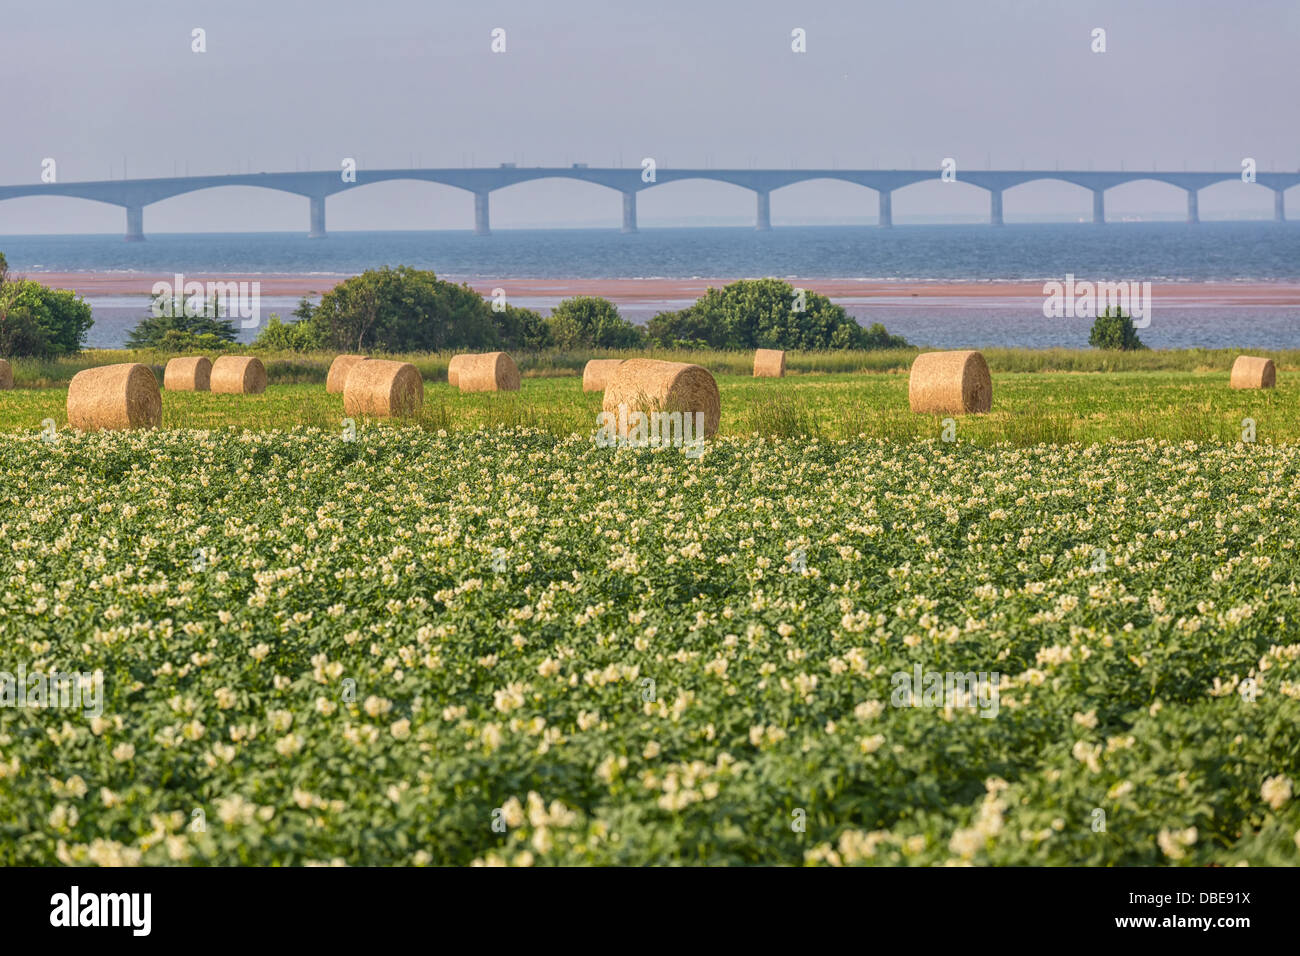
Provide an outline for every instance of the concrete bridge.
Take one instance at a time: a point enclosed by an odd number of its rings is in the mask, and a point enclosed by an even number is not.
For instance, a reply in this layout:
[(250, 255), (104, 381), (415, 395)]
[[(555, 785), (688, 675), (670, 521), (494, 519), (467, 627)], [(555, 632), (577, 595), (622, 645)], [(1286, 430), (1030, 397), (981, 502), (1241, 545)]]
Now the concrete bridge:
[[(495, 190), (536, 180), (562, 178), (594, 183), (622, 193), (622, 232), (636, 232), (637, 193), (657, 185), (691, 179), (720, 180), (755, 192), (757, 229), (770, 229), (770, 196), (773, 191), (800, 182), (822, 179), (848, 181), (879, 193), (879, 225), (892, 226), (892, 193), (919, 182), (941, 178), (939, 170), (857, 170), (825, 169), (777, 170), (675, 169), (657, 168), (652, 181), (646, 181), (641, 168), (525, 167), (503, 164), (496, 168), (355, 170), (355, 181), (346, 181), (341, 171), (288, 172), (0, 186), (0, 199), (47, 195), (74, 197), (121, 206), (126, 210), (126, 240), (144, 240), (143, 214), (145, 206), (186, 193), (229, 186), (258, 187), (305, 196), (309, 202), (309, 239), (326, 237), (326, 200), (329, 195), (375, 183), (397, 180), (434, 182), (465, 190), (474, 194), (476, 234), (490, 234), (489, 196)], [(1105, 223), (1105, 191), (1117, 185), (1146, 180), (1169, 184), (1187, 191), (1187, 222), (1199, 222), (1198, 191), (1219, 182), (1240, 181), (1241, 172), (1071, 171), (1055, 170), (957, 170), (956, 181), (974, 185), (990, 192), (990, 224), (1001, 225), (1004, 191), (1037, 180), (1062, 180), (1093, 192), (1093, 223)], [(1274, 192), (1274, 220), (1285, 220), (1285, 190), (1300, 183), (1300, 173), (1258, 173), (1255, 184)]]

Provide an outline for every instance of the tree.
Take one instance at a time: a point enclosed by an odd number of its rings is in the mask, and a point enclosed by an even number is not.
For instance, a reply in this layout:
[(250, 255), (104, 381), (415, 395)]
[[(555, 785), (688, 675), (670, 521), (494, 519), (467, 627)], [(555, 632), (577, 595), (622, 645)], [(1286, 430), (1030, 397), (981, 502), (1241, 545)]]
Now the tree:
[(904, 338), (889, 335), (879, 323), (865, 330), (840, 306), (814, 291), (794, 289), (789, 283), (773, 278), (733, 282), (721, 289), (710, 289), (688, 309), (657, 314), (648, 325), (649, 338), (662, 347), (683, 347), (686, 343), (705, 342), (711, 348), (730, 349), (772, 348), (801, 350), (907, 348)]
[(1089, 346), (1102, 349), (1127, 351), (1142, 350), (1147, 348), (1140, 340), (1130, 316), (1125, 315), (1120, 307), (1108, 307), (1104, 312), (1096, 317), (1089, 336)]
[(312, 320), (313, 306), (304, 296), (292, 314), (298, 320), (290, 323), (282, 321), (277, 313), (271, 313), (266, 324), (260, 331), (253, 342), (253, 347), (272, 350), (300, 352), (323, 350), (327, 345), (321, 326)]
[(558, 304), (547, 321), (554, 345), (561, 349), (599, 348), (610, 349), (630, 349), (642, 345), (643, 333), (634, 324), (622, 317), (613, 303), (600, 297), (580, 296), (567, 299)]
[(899, 349), (910, 348), (909, 342), (902, 336), (889, 334), (882, 323), (874, 323), (861, 333), (858, 347), (870, 350)]
[(346, 280), (324, 295), (307, 320), (315, 326), (307, 337), (318, 336), (326, 346), (359, 352), (372, 351), (404, 352), (415, 351), (441, 351), (453, 348), (481, 349), (497, 344), (498, 336), (492, 312), (481, 296), (467, 285), (457, 285), (437, 279), (433, 272), (401, 266), (367, 271)]
[(513, 351), (537, 351), (551, 347), (553, 341), (550, 327), (541, 315), (532, 310), (507, 304), (501, 311), (493, 310), (492, 315), (498, 338), (497, 344), (503, 349)]
[(153, 297), (149, 315), (138, 323), (127, 336), (127, 345), (133, 348), (146, 348), (167, 351), (185, 351), (199, 349), (222, 349), (235, 342), (237, 333), (232, 321), (221, 316), (219, 300), (215, 297), (203, 301), (193, 298), (185, 301), (160, 293)]
[(91, 306), (74, 292), (49, 288), (35, 281), (10, 278), (4, 257), (0, 255), (0, 356), (26, 356), (46, 358), (74, 354), (83, 347), (86, 334), (93, 323)]

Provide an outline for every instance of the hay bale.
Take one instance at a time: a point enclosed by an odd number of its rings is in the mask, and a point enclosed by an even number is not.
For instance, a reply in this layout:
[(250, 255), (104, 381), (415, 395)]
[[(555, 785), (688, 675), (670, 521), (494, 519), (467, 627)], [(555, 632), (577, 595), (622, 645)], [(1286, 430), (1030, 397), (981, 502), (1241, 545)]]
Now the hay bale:
[(448, 366), (448, 381), (451, 386), (458, 387), (458, 382), (459, 370), (464, 365), (465, 361), (473, 357), (471, 354), (459, 354), (452, 357)]
[(75, 375), (70, 382), (67, 399), (67, 415), (69, 426), (85, 431), (158, 427), (161, 420), (161, 397), (156, 378), (147, 366), (137, 363), (124, 363), (83, 370)]
[(1253, 389), (1274, 388), (1276, 384), (1276, 368), (1274, 362), (1267, 358), (1241, 355), (1237, 357), (1232, 367), (1230, 378), (1230, 387), (1234, 389)]
[(783, 377), (785, 373), (785, 350), (765, 349), (756, 349), (755, 354), (753, 372), (754, 377)]
[(979, 351), (941, 351), (923, 353), (917, 356), (911, 368), (909, 379), (909, 401), (912, 412), (950, 414), (985, 413), (991, 409), (992, 382), (988, 364)]
[(212, 362), (206, 356), (174, 358), (168, 361), (164, 371), (164, 389), (171, 391), (209, 391), (210, 385)]
[(351, 355), (345, 354), (337, 356), (332, 362), (327, 375), (326, 389), (327, 393), (343, 393), (345, 382), (348, 374), (357, 363), (368, 360), (366, 355)]
[(617, 430), (619, 437), (627, 437), (627, 423), (619, 413), (619, 405), (626, 405), (628, 413), (641, 412), (648, 416), (653, 412), (703, 413), (704, 437), (712, 437), (717, 431), (720, 418), (720, 398), (715, 380), (707, 370), (698, 365), (647, 359), (630, 359), (620, 363), (607, 382), (602, 406), (604, 411), (618, 416), (619, 422)]
[(422, 377), (413, 364), (394, 361), (370, 359), (353, 365), (345, 381), (343, 395), (345, 415), (352, 416), (391, 417), (417, 413), (422, 406), (424, 394)]
[(604, 391), (609, 378), (624, 360), (618, 359), (591, 359), (585, 365), (582, 379), (583, 391)]
[(0, 358), (0, 390), (7, 390), (13, 388), (13, 375), (12, 368), (9, 362)]
[(520, 377), (518, 369), (512, 358), (506, 352), (492, 352), (464, 356), (464, 360), (457, 368), (458, 387), (463, 392), (517, 391), (520, 389)]
[(213, 364), (210, 377), (210, 389), (213, 393), (234, 394), (259, 394), (265, 391), (267, 383), (267, 374), (263, 364), (257, 357), (235, 356), (220, 356)]

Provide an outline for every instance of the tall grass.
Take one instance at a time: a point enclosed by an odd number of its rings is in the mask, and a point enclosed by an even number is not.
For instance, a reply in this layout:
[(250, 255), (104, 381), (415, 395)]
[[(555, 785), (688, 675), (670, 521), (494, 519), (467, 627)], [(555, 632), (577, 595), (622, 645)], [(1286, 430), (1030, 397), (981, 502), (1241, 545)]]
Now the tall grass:
[[(1300, 379), (1287, 376), (1274, 390), (1230, 390), (1226, 372), (1133, 372), (1082, 375), (1065, 372), (1003, 373), (995, 378), (993, 411), (987, 415), (955, 416), (956, 440), (961, 443), (1027, 445), (1158, 439), (1204, 443), (1238, 443), (1249, 418), (1261, 445), (1300, 441)], [(909, 407), (906, 375), (830, 374), (756, 379), (748, 375), (718, 375), (721, 407), (720, 436), (759, 434), (773, 439), (839, 441), (862, 437), (904, 442), (941, 440), (945, 416), (913, 414)], [(520, 392), (464, 394), (444, 383), (426, 381), (424, 407), (414, 421), (394, 424), (451, 432), (480, 428), (535, 428), (559, 436), (592, 436), (597, 426), (603, 395), (585, 392), (574, 377), (525, 378)], [(341, 395), (326, 392), (320, 384), (272, 384), (263, 395), (237, 396), (198, 392), (167, 392), (163, 402), (163, 428), (282, 429), (311, 424), (332, 431), (343, 427), (346, 418)], [(66, 390), (21, 388), (0, 392), (0, 433), (40, 433), (45, 419), (52, 418), (60, 430), (66, 426)]]
[[(1073, 372), (1086, 373), (1140, 371), (1228, 371), (1241, 350), (1229, 349), (1196, 349), (1114, 352), (1092, 349), (1064, 349), (990, 348), (982, 350), (993, 372)], [(593, 350), (524, 352), (512, 354), (524, 378), (558, 378), (579, 376), (588, 359), (644, 357), (702, 365), (718, 375), (751, 375), (753, 351), (643, 349), (634, 351)], [(88, 350), (74, 356), (50, 360), (19, 358), (11, 360), (17, 388), (61, 387), (82, 369), (121, 362), (139, 362), (153, 367), (159, 378), (168, 359), (175, 354), (149, 350)], [(906, 373), (920, 350), (914, 349), (863, 351), (787, 352), (787, 374), (791, 376), (861, 373)], [(323, 384), (334, 352), (298, 353), (257, 349), (273, 384)], [(445, 382), (452, 352), (386, 354), (382, 357), (413, 363), (427, 382)], [(1300, 350), (1252, 350), (1253, 354), (1271, 357), (1281, 370), (1300, 370)]]
[(819, 431), (816, 425), (816, 417), (805, 401), (788, 393), (778, 393), (762, 400), (748, 403), (743, 414), (743, 429), (748, 433), (755, 433), (763, 437), (786, 438), (803, 438), (816, 437)]

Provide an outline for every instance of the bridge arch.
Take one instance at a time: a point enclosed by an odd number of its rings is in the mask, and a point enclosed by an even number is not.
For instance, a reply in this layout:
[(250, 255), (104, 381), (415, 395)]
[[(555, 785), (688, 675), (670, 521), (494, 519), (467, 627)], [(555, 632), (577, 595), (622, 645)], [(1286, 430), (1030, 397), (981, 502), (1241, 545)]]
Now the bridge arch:
[[(246, 184), (225, 184), (202, 187), (175, 194), (148, 204), (149, 232), (251, 232), (245, 211), (250, 204), (237, 202), (240, 198), (247, 199), (256, 195), (257, 228), (278, 231), (295, 231), (300, 228), (306, 196), (277, 187)], [(225, 202), (215, 202), (208, 193), (220, 191)]]
[[(369, 182), (363, 181), (331, 194), (328, 202), (330, 220), (335, 228), (362, 230), (377, 228), (372, 217), (380, 212), (400, 230), (464, 229), (474, 198), (473, 193), (459, 186), (425, 177), (412, 176), (387, 178)], [(321, 232), (324, 226), (322, 213)]]
[(933, 215), (932, 210), (942, 210), (945, 215), (954, 214), (959, 217), (959, 221), (974, 220), (986, 215), (998, 225), (1001, 221), (1001, 193), (992, 194), (984, 187), (962, 179), (960, 169), (954, 182), (943, 182), (937, 173), (931, 178), (901, 186), (893, 190), (892, 206), (896, 214), (901, 207), (904, 216), (925, 217)]
[[(620, 223), (619, 195), (629, 195), (612, 186), (577, 176), (558, 174), (525, 180), (494, 189), (492, 193), (493, 216), (516, 228), (535, 228), (544, 227), (537, 220), (537, 214), (529, 212), (530, 205), (535, 207), (540, 196), (543, 204), (552, 211), (562, 206), (573, 214), (565, 217), (579, 228), (616, 228)], [(636, 230), (634, 216), (632, 222), (623, 222), (629, 232)], [(633, 193), (633, 206), (635, 210), (635, 197)], [(538, 189), (539, 182), (545, 183)]]
[(1045, 206), (1049, 204), (1052, 209), (1061, 209), (1064, 214), (1083, 222), (1092, 219), (1095, 190), (1067, 178), (1054, 176), (1040, 176), (1014, 184), (1004, 189), (1004, 202), (1008, 208), (1024, 207), (1032, 204)]
[[(710, 218), (725, 220), (725, 225), (740, 225), (753, 222), (756, 191), (746, 186), (706, 176), (685, 176), (649, 185), (639, 193), (638, 202), (642, 210), (649, 210), (649, 215), (667, 219), (689, 219), (706, 209)], [(757, 202), (758, 214), (758, 227), (762, 229), (770, 227), (770, 218), (766, 218), (770, 193), (759, 193)]]
[[(1135, 219), (1142, 215), (1158, 220), (1177, 220), (1185, 218), (1195, 222), (1198, 217), (1197, 193), (1155, 175), (1138, 175), (1130, 179), (1109, 188), (1106, 192), (1106, 205), (1109, 218), (1113, 220)], [(1152, 183), (1159, 187), (1152, 190)]]
[[(80, 223), (80, 230), (85, 230), (88, 225), (94, 233), (115, 233), (121, 229), (122, 207), (118, 204), (87, 197), (55, 194), (51, 195), (26, 195), (8, 198), (0, 197), (0, 234), (15, 235), (54, 235), (76, 233), (78, 229), (63, 225), (74, 221)], [(92, 208), (90, 214), (86, 215), (87, 204)]]
[(889, 201), (881, 191), (844, 176), (837, 176), (832, 173), (808, 177), (772, 190), (774, 218), (778, 225), (807, 225), (806, 218), (811, 214), (823, 221), (849, 218), (857, 221), (869, 217), (874, 211), (878, 222), (888, 218), (884, 213)]
[(1232, 218), (1231, 213), (1241, 212), (1250, 213), (1249, 218), (1265, 219), (1274, 217), (1276, 206), (1276, 194), (1274, 190), (1260, 183), (1245, 183), (1238, 177), (1233, 180), (1214, 183), (1200, 190), (1200, 210), (1212, 219)]

